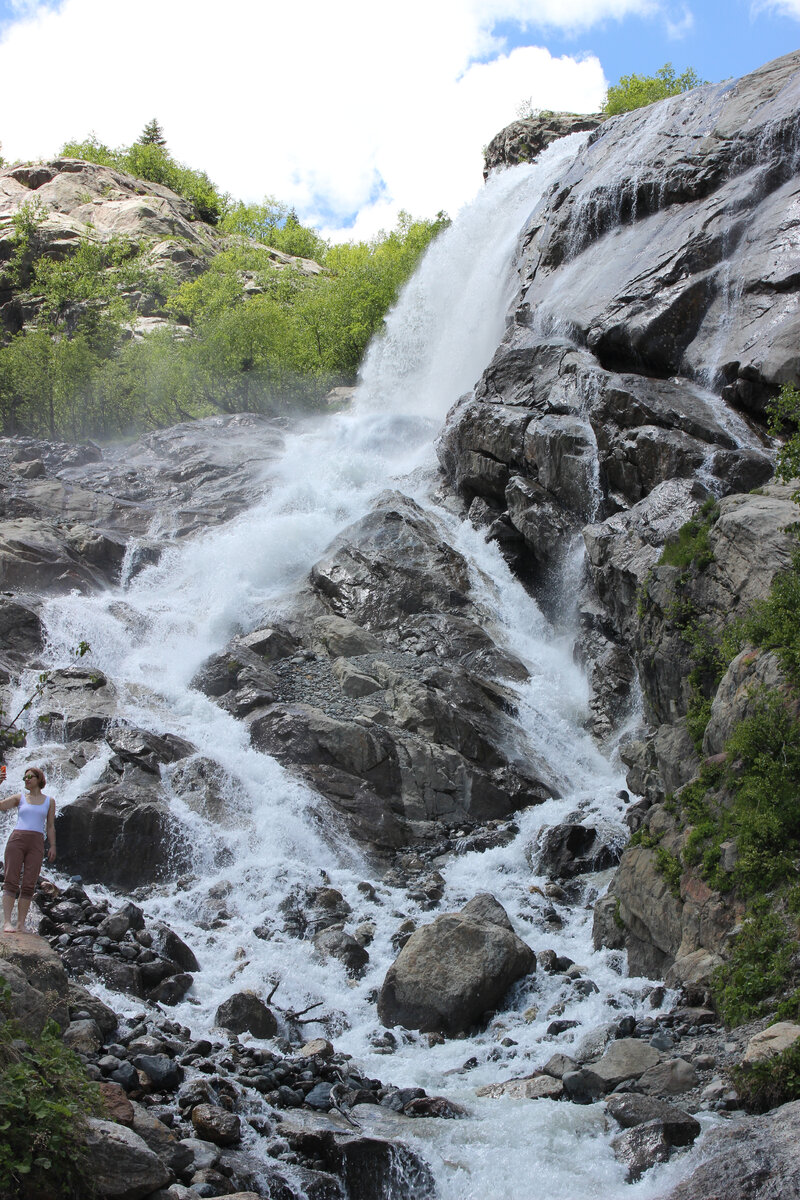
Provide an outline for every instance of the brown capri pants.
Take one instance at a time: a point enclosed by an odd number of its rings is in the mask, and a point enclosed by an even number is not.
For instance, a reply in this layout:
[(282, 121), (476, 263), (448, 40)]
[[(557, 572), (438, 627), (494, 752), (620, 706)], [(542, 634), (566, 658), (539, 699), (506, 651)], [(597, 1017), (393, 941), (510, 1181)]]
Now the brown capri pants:
[[(3, 891), (12, 895), (32, 898), (43, 860), (44, 852), (44, 836), (36, 831), (14, 830), (8, 840), (5, 851), (4, 866), (5, 873)], [(21, 873), (23, 878), (21, 889), (20, 884)]]

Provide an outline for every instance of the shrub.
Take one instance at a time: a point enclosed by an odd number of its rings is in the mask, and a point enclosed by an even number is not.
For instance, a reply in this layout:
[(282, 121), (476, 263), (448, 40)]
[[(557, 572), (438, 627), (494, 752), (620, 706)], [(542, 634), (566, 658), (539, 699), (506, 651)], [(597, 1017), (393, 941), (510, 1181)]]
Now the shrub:
[(727, 1025), (737, 1025), (762, 1015), (776, 995), (785, 990), (791, 979), (794, 946), (783, 916), (774, 910), (770, 897), (763, 896), (752, 905), (750, 912), (734, 942), (729, 959), (714, 972), (712, 987), (715, 1002), (721, 1017)]
[(767, 1060), (734, 1068), (732, 1074), (734, 1084), (743, 1106), (750, 1112), (762, 1113), (777, 1106), (800, 1098), (800, 1040), (781, 1053)]
[(693, 68), (688, 68), (679, 76), (669, 62), (656, 71), (655, 76), (643, 76), (634, 73), (620, 78), (618, 82), (609, 88), (601, 111), (608, 115), (614, 115), (637, 109), (674, 95), (688, 91), (702, 85), (705, 81), (701, 80)]
[(86, 1116), (103, 1112), (102, 1097), (96, 1085), (89, 1081), (77, 1056), (63, 1045), (57, 1024), (49, 1021), (40, 1037), (25, 1039), (11, 1014), (10, 991), (5, 981), (0, 981), (0, 1010), (3, 1020), (0, 1030), (0, 1195), (9, 1200), (40, 1194), (71, 1200), (81, 1200), (94, 1194), (94, 1187), (86, 1169), (86, 1154), (82, 1137)]
[(708, 497), (697, 514), (679, 529), (677, 535), (669, 539), (665, 545), (658, 563), (683, 568), (694, 566), (701, 571), (713, 561), (713, 553), (710, 546), (709, 533), (719, 516), (719, 508), (715, 497)]

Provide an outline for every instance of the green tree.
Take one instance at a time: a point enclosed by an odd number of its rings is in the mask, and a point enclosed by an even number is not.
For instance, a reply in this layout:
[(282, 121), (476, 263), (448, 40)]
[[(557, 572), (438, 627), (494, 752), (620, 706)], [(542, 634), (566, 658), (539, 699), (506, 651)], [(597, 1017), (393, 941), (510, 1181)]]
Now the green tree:
[(138, 140), (140, 144), (154, 144), (166, 148), (167, 143), (164, 135), (163, 128), (155, 117), (146, 123)]
[(221, 222), (221, 228), (227, 232), (240, 235), (291, 255), (322, 262), (328, 249), (327, 244), (316, 231), (300, 223), (294, 210), (280, 203), (274, 197), (266, 196), (262, 204), (246, 204), (240, 202), (230, 208)]
[(707, 81), (701, 80), (693, 68), (688, 68), (678, 76), (669, 61), (652, 76), (633, 74), (621, 77), (617, 83), (609, 87), (604, 104), (601, 111), (609, 116), (634, 110), (651, 104), (662, 99), (694, 89)]

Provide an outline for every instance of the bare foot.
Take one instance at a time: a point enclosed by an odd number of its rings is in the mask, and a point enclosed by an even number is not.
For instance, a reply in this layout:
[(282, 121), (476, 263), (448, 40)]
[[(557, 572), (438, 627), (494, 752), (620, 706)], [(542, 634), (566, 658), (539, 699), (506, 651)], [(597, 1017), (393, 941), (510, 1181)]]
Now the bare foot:
[(17, 928), (9, 923), (6, 923), (3, 928), (3, 932), (17, 932)]

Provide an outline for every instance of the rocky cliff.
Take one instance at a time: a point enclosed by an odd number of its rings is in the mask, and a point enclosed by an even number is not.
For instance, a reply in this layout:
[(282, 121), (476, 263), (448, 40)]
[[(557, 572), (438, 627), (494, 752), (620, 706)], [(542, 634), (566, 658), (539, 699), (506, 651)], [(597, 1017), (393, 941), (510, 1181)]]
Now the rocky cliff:
[[(713, 647), (732, 624), (768, 594), (773, 578), (790, 566), (796, 513), (787, 488), (766, 485), (772, 473), (772, 451), (760, 419), (769, 398), (798, 379), (798, 144), (799, 58), (795, 53), (746, 77), (608, 121), (592, 133), (569, 172), (533, 215), (524, 236), (520, 266), (521, 290), (507, 337), (477, 387), (452, 411), (440, 445), (441, 464), (467, 504), (534, 587), (546, 589), (565, 545), (579, 534), (586, 544), (588, 581), (579, 605), (580, 648), (594, 684), (593, 728), (601, 738), (617, 727), (635, 686), (641, 688), (647, 732), (623, 748), (632, 792), (643, 797), (628, 821), (643, 842), (628, 850), (595, 922), (597, 941), (628, 948), (631, 971), (708, 985), (743, 911), (742, 897), (710, 888), (699, 865), (685, 866), (694, 821), (663, 803), (698, 775), (703, 757), (721, 756), (736, 725), (753, 711), (755, 689), (783, 684), (775, 657), (747, 648), (716, 675), (700, 663), (699, 636)], [(703, 553), (677, 567), (661, 560), (664, 544), (705, 504), (709, 515)], [(705, 705), (706, 728), (696, 728), (697, 702)]]
[[(773, 725), (785, 718), (791, 681), (780, 647), (760, 641), (750, 616), (793, 565), (795, 507), (789, 489), (773, 481), (775, 445), (766, 432), (764, 410), (782, 385), (799, 383), (800, 53), (746, 76), (596, 124), (532, 212), (520, 238), (516, 293), (502, 341), (475, 386), (452, 407), (437, 446), (442, 473), (434, 507), (393, 489), (374, 494), (368, 512), (336, 527), (328, 510), (312, 516), (328, 533), (320, 551), (312, 525), (292, 527), (315, 548), (301, 582), (258, 606), (242, 588), (236, 613), (178, 705), (158, 691), (159, 663), (123, 679), (115, 663), (58, 665), (43, 682), (33, 710), (50, 772), (80, 792), (59, 816), (60, 864), (108, 887), (189, 888), (198, 930), (228, 937), (239, 897), (215, 875), (232, 867), (226, 836), (244, 821), (231, 781), (231, 762), (263, 750), (290, 772), (261, 785), (276, 825), (298, 778), (319, 800), (320, 847), (356, 837), (372, 873), (345, 896), (315, 862), (286, 877), (285, 894), (254, 923), (229, 978), (247, 970), (259, 947), (311, 942), (316, 963), (337, 960), (354, 988), (380, 954), (400, 952), (369, 999), (385, 1025), (421, 1030), (434, 1046), (485, 1027), (513, 984), (529, 1003), (519, 1023), (538, 1029), (533, 1075), (489, 1084), (489, 1094), (591, 1102), (615, 1088), (639, 1093), (608, 1109), (626, 1129), (617, 1151), (633, 1177), (697, 1136), (696, 1122), (659, 1101), (681, 1092), (692, 1106), (727, 1110), (739, 1102), (715, 1073), (753, 1031), (726, 1042), (707, 1003), (714, 969), (731, 958), (755, 871), (736, 818), (749, 753), (740, 735), (767, 693), (780, 696)], [(46, 662), (52, 629), (42, 599), (68, 595), (65, 606), (160, 566), (163, 581), (195, 542), (205, 571), (220, 570), (196, 535), (218, 525), (238, 558), (291, 557), (283, 542), (259, 543), (232, 518), (288, 485), (274, 519), (305, 511), (307, 479), (281, 479), (286, 423), (244, 416), (211, 418), (109, 449), (10, 438), (1, 441), (0, 554), (3, 682)], [(460, 910), (419, 921), (442, 901), (451, 856), (503, 847), (517, 834), (520, 813), (558, 799), (563, 779), (526, 736), (524, 694), (538, 682), (500, 633), (454, 520), (463, 514), (501, 553), (552, 623), (547, 637), (570, 632), (592, 688), (587, 724), (597, 744), (628, 766), (630, 845), (578, 805), (519, 853), (547, 882), (527, 887), (520, 909), (535, 955), (495, 898), (456, 891)], [(683, 1007), (651, 1018), (640, 1005), (662, 1006), (663, 987), (636, 992), (637, 1014), (613, 1019), (561, 1054), (543, 1046), (578, 1026), (564, 1011), (601, 991), (582, 965), (539, 943), (557, 932), (619, 860), (608, 894), (595, 905), (595, 944), (627, 951), (629, 973), (686, 987)], [(237, 1071), (276, 1107), (304, 1109), (286, 1136), (311, 1162), (342, 1161), (342, 1125), (303, 1126), (313, 1091), (329, 1113), (335, 1074), (322, 1056), (313, 1071), (237, 1047)], [(112, 978), (141, 999), (180, 1003), (192, 969), (159, 977), (162, 956), (126, 928), (99, 946)], [(168, 201), (87, 168), (96, 229), (111, 229), (146, 203), (170, 256)], [(0, 178), (15, 204), (24, 189), (48, 188), (64, 202), (52, 217), (53, 253), (90, 202), (69, 192), (85, 165), (60, 163)], [(178, 643), (195, 614), (175, 609), (171, 626), (159, 624), (163, 594), (137, 608), (121, 589), (97, 612), (98, 639), (113, 625), (134, 645), (168, 627)], [(75, 885), (76, 910), (43, 927), (75, 971), (92, 971), (92, 924), (114, 919)], [(411, 1116), (421, 1100), (352, 1072), (345, 1082), (358, 1109), (380, 1103)], [(235, 723), (235, 754), (223, 770), (212, 735), (216, 713)], [(159, 1017), (158, 1036), (193, 1063), (211, 1051), (183, 1046), (189, 1034)], [(188, 229), (179, 249), (191, 271), (214, 247)], [(534, 130), (500, 134), (490, 166), (522, 157), (513, 147)], [(115, 1062), (137, 1096), (154, 1093), (154, 1081), (131, 1076), (124, 1047), (116, 1043)], [(382, 903), (375, 883), (395, 890), (388, 908), (401, 924), (375, 938)], [(199, 1070), (234, 1072), (220, 1044)], [(518, 1041), (506, 1036), (484, 1059), (513, 1058)], [(191, 741), (180, 721), (192, 705), (204, 714)], [(381, 1054), (399, 1043), (389, 1028), (372, 1034)], [(215, 834), (200, 848), (186, 836), (196, 825)], [(394, 442), (414, 435), (411, 419), (390, 428)], [(542, 144), (575, 128), (550, 121)], [(239, 1095), (214, 1075), (215, 1099)], [(203, 1106), (193, 1092), (174, 1121)], [(755, 1156), (769, 1139), (760, 1126), (752, 1131)], [(292, 1009), (283, 1032), (300, 1044)], [(748, 1196), (767, 1196), (757, 1171)], [(369, 438), (383, 417), (369, 410)], [(143, 1026), (128, 1041), (156, 1037)]]

